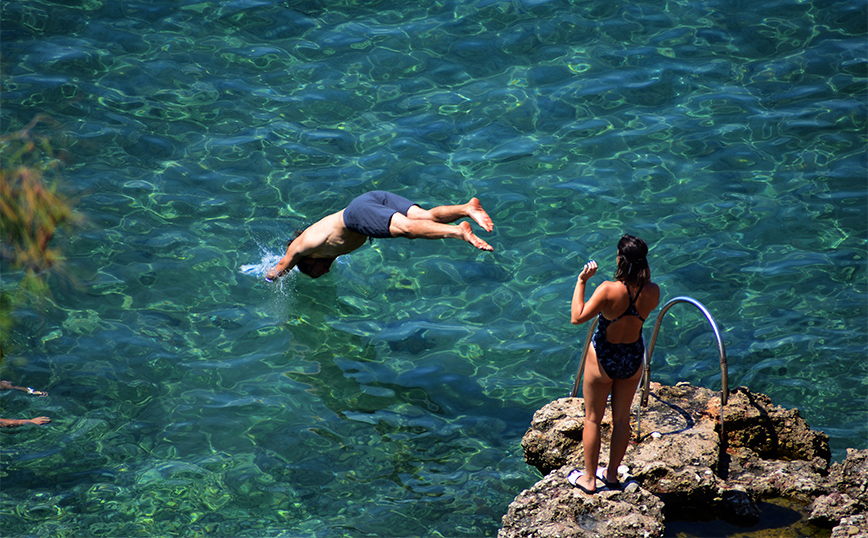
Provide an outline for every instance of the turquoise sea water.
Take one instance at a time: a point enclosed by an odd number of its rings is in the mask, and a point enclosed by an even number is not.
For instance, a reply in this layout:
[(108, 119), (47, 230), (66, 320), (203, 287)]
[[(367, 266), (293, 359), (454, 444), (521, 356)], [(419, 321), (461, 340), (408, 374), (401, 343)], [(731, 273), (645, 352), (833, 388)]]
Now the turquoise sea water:
[[(706, 304), (722, 329), (729, 359), (730, 387), (745, 385), (801, 412), (811, 426), (828, 432), (836, 461), (850, 448), (868, 448), (868, 294), (866, 290), (866, 84), (868, 80), (868, 9), (865, 1), (369, 1), (5, 1), (2, 13), (2, 132), (13, 131), (43, 113), (60, 123), (70, 155), (63, 182), (77, 197), (87, 225), (56, 239), (66, 252), (69, 278), (52, 280), (53, 297), (45, 313), (23, 312), (2, 377), (51, 392), (47, 399), (0, 395), (3, 417), (51, 416), (51, 425), (1, 432), (0, 521), (3, 536), (494, 536), (511, 499), (539, 478), (523, 461), (519, 442), (535, 409), (569, 393), (587, 328), (569, 325), (569, 300), (580, 265), (592, 258), (611, 276), (616, 239), (628, 231), (650, 242), (652, 269), (666, 299), (685, 294)], [(496, 251), (485, 254), (457, 241), (377, 240), (343, 259), (319, 281), (292, 274), (275, 287), (241, 270), (279, 254), (287, 237), (371, 189), (393, 190), (427, 207), (479, 197), (496, 223), (493, 234), (479, 233)], [(721, 387), (716, 346), (704, 320), (689, 307), (675, 307), (664, 322), (653, 359), (653, 381)]]

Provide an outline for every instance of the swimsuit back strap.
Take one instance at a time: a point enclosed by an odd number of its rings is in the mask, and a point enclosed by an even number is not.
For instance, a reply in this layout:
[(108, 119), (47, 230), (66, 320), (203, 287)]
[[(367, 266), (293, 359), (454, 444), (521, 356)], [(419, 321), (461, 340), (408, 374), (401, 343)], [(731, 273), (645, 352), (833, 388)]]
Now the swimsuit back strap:
[[(636, 295), (631, 300), (631, 304), (636, 317), (640, 319), (643, 322), (647, 319), (640, 316), (638, 310), (635, 305), (638, 298), (644, 287), (644, 284), (642, 284), (637, 291)], [(629, 288), (628, 291), (629, 294)]]
[(628, 296), (630, 299), (630, 306), (636, 305), (635, 304), (635, 303), (644, 287), (644, 284), (641, 285), (638, 290), (634, 298), (631, 293), (629, 288), (626, 283), (622, 281), (623, 285), (624, 284), (628, 294)]
[(612, 320), (612, 322), (616, 321), (629, 314), (634, 315), (644, 322), (646, 319), (640, 316), (636, 307), (635, 303), (644, 287), (644, 284), (640, 286), (634, 298), (631, 293), (630, 290), (625, 281), (621, 281), (625, 286), (630, 302), (627, 308), (623, 314)]

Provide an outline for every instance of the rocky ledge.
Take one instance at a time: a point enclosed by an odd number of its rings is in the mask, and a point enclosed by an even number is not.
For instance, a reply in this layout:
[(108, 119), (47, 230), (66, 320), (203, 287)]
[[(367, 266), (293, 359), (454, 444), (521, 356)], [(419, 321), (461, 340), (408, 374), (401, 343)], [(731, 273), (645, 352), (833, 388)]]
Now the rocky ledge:
[[(573, 468), (583, 468), (582, 440), (584, 407), (582, 398), (562, 398), (537, 411), (522, 442), (526, 463), (536, 467), (545, 477), (517, 496), (504, 516), (498, 538), (539, 537), (662, 537), (666, 516), (682, 519), (693, 513), (748, 526), (759, 522), (758, 500), (780, 497), (809, 503), (811, 523), (832, 528), (832, 538), (868, 537), (868, 450), (849, 450), (845, 461), (831, 465), (827, 435), (810, 429), (796, 410), (773, 405), (770, 398), (742, 387), (732, 390), (721, 414), (720, 393), (682, 383), (674, 387), (652, 384), (647, 406), (641, 409), (640, 429), (633, 423), (634, 437), (619, 470), (623, 490), (601, 490), (591, 496), (570, 485), (566, 477)], [(610, 416), (604, 418), (601, 466), (608, 455)], [(638, 393), (634, 400), (634, 416), (639, 403)]]

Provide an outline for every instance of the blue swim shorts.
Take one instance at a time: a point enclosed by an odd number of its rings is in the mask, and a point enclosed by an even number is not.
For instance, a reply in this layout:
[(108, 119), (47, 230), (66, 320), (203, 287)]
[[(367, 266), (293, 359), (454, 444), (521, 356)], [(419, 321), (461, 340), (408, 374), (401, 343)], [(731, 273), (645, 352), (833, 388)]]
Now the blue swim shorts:
[(384, 191), (372, 191), (355, 198), (345, 209), (343, 215), (345, 226), (352, 231), (374, 238), (387, 238), (392, 237), (389, 228), (392, 217), (396, 212), (406, 215), (409, 210), (415, 203), (403, 197)]

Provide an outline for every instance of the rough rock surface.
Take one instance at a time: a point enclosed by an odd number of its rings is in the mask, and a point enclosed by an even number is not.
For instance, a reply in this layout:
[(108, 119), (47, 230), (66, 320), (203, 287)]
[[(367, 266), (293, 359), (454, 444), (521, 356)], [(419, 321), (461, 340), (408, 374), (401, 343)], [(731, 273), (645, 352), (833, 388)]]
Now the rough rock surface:
[(850, 516), (842, 520), (839, 525), (834, 528), (830, 538), (864, 538), (868, 537), (868, 515), (860, 514), (861, 515)]
[[(583, 467), (582, 441), (584, 406), (581, 398), (562, 398), (537, 411), (522, 441), (526, 461), (545, 475), (541, 481), (518, 496), (504, 516), (499, 538), (538, 536), (661, 536), (665, 514), (680, 515), (698, 510), (743, 525), (755, 525), (761, 516), (754, 502), (762, 498), (785, 497), (813, 503), (810, 521), (821, 526), (847, 525), (848, 532), (864, 532), (868, 502), (868, 451), (848, 451), (847, 460), (829, 467), (830, 453), (827, 435), (810, 429), (796, 411), (775, 406), (766, 395), (752, 393), (742, 386), (730, 392), (728, 404), (721, 410), (720, 393), (682, 383), (672, 387), (652, 384), (648, 406), (641, 409), (641, 421), (633, 426), (634, 438), (622, 463), (628, 472), (620, 477), (629, 485), (621, 492), (599, 492), (591, 497), (572, 487), (565, 478), (571, 469)], [(610, 417), (607, 412), (604, 422), (600, 466), (607, 464)], [(634, 416), (639, 407), (639, 394), (634, 399)]]
[(748, 448), (742, 448), (732, 451), (728, 480), (729, 484), (741, 486), (751, 491), (757, 498), (784, 497), (809, 502), (828, 491), (829, 485), (826, 478), (828, 467), (828, 460), (815, 459), (811, 461), (802, 461), (764, 460)]
[(827, 434), (812, 430), (799, 415), (798, 409), (787, 409), (773, 405), (770, 398), (766, 395), (753, 393), (742, 386), (731, 392), (724, 414), (728, 444), (730, 448), (748, 447), (763, 459), (802, 460), (811, 460), (818, 458), (829, 461), (831, 457)]
[(858, 451), (848, 448), (848, 456), (843, 462), (834, 464), (830, 470), (827, 481), (828, 487), (831, 491), (816, 498), (811, 506), (810, 521), (821, 526), (833, 526), (839, 522), (843, 526), (845, 521), (851, 521), (850, 516), (862, 515), (861, 519), (855, 519), (847, 525), (856, 530), (861, 524), (862, 536), (868, 537), (868, 521), (865, 517), (868, 512), (868, 451)]
[(810, 521), (821, 526), (834, 526), (834, 524), (849, 516), (856, 515), (860, 512), (859, 503), (847, 495), (836, 492), (832, 492), (831, 494), (820, 496), (811, 504), (811, 510)]
[(859, 451), (852, 449), (847, 449), (847, 457), (843, 462), (834, 464), (830, 471), (830, 480), (839, 492), (844, 493), (859, 502), (863, 510), (868, 510), (868, 451)]
[(626, 486), (623, 491), (601, 491), (594, 495), (585, 494), (568, 483), (567, 476), (571, 469), (565, 467), (549, 474), (529, 489), (521, 493), (510, 505), (498, 537), (551, 538), (614, 536), (627, 538), (663, 536), (663, 503), (655, 496), (634, 482)]
[[(547, 405), (534, 414), (530, 428), (523, 438), (522, 443), (526, 462), (540, 470), (543, 474), (547, 474), (568, 464), (570, 459), (581, 453), (582, 445), (584, 407), (582, 398), (562, 398)], [(603, 444), (607, 442), (611, 418), (609, 409), (603, 427)]]

